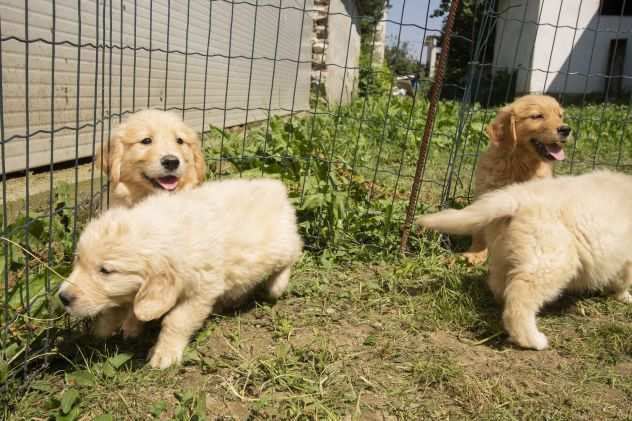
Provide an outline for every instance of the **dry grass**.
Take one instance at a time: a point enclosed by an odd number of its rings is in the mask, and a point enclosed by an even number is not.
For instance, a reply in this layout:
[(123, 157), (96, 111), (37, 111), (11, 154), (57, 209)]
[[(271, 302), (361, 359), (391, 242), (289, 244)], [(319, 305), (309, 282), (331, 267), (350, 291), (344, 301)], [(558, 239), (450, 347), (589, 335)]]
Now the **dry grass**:
[[(184, 366), (161, 372), (145, 367), (144, 357), (152, 338), (130, 343), (117, 339), (99, 343), (77, 332), (65, 344), (63, 359), (32, 383), (27, 392), (12, 398), (8, 419), (41, 419), (57, 416), (61, 419), (91, 419), (107, 413), (114, 419), (297, 419), (472, 419), (629, 419), (632, 413), (626, 402), (632, 397), (632, 348), (629, 344), (631, 308), (602, 297), (565, 298), (542, 314), (541, 326), (551, 339), (552, 349), (540, 352), (519, 350), (507, 345), (498, 320), (499, 313), (483, 283), (484, 269), (470, 269), (455, 258), (437, 249), (424, 259), (411, 258), (373, 263), (341, 263), (332, 267), (319, 266), (307, 256), (295, 274), (289, 294), (274, 306), (256, 305), (236, 313), (212, 317), (191, 346)], [(64, 398), (70, 418), (62, 411)]]

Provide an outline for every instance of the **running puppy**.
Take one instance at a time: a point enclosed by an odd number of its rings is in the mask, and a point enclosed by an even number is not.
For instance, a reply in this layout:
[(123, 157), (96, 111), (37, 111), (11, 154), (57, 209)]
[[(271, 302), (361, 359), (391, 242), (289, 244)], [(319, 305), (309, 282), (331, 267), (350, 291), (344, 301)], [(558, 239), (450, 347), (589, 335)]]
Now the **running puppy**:
[(548, 346), (547, 337), (537, 329), (536, 314), (544, 304), (555, 300), (564, 291), (579, 291), (594, 290), (611, 292), (617, 300), (632, 304), (632, 297), (628, 290), (632, 282), (632, 250), (629, 243), (632, 238), (632, 176), (606, 171), (596, 172), (574, 177), (569, 176), (532, 181), (507, 187), (484, 195), (471, 205), (461, 210), (447, 210), (418, 218), (418, 223), (428, 228), (455, 234), (469, 234), (480, 231), (484, 233), (489, 249), (489, 267), (488, 284), (495, 298), (504, 305), (503, 323), (512, 341), (523, 347), (541, 350)]
[(110, 318), (100, 318), (102, 333), (108, 333), (107, 321), (111, 322), (110, 331), (117, 330), (127, 311), (110, 310), (131, 308), (136, 318), (142, 322), (162, 318), (162, 328), (157, 342), (150, 352), (150, 366), (165, 368), (180, 361), (190, 337), (205, 321), (216, 302), (237, 301), (262, 284), (273, 299), (279, 298), (287, 288), (292, 265), (300, 258), (303, 243), (298, 233), (295, 211), (288, 199), (285, 187), (278, 181), (260, 179), (251, 181), (239, 180), (211, 182), (192, 190), (173, 194), (155, 194), (131, 209), (120, 208), (108, 210), (87, 225), (79, 240), (73, 271), (60, 288), (59, 298), (69, 313), (79, 317), (94, 317), (106, 311)]
[[(559, 103), (552, 97), (544, 95), (528, 95), (519, 98), (499, 110), (495, 118), (486, 129), (491, 143), (487, 150), (481, 154), (475, 173), (475, 196), (515, 183), (528, 181), (533, 179), (553, 177), (553, 163), (565, 159), (564, 145), (570, 136), (571, 128), (563, 122), (563, 110)], [(472, 264), (484, 263), (487, 253), (483, 235), (479, 233), (473, 233), (471, 248), (463, 255)]]

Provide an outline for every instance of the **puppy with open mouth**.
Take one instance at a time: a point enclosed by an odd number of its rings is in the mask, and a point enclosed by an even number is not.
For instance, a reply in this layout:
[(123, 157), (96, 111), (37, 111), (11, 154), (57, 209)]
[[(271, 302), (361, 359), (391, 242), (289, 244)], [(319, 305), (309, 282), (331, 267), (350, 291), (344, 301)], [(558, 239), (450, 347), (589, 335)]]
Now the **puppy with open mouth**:
[(108, 175), (110, 183), (109, 207), (131, 207), (151, 194), (162, 191), (172, 192), (189, 189), (202, 183), (205, 178), (206, 168), (200, 142), (196, 132), (192, 129), (178, 116), (170, 112), (147, 109), (132, 114), (115, 129), (108, 143), (103, 145), (103, 153), (97, 156), (97, 161)]
[[(206, 164), (197, 133), (191, 128), (176, 114), (160, 110), (148, 109), (133, 113), (114, 129), (108, 142), (103, 144), (97, 154), (96, 161), (105, 172), (109, 179), (109, 208), (130, 208), (154, 193), (175, 192), (190, 189), (204, 182), (206, 174)], [(121, 328), (125, 336), (136, 336), (142, 332), (142, 323), (135, 318), (131, 309), (124, 306), (104, 310), (99, 316), (96, 323), (96, 333), (102, 336), (106, 336)]]
[[(564, 110), (554, 98), (546, 95), (528, 95), (519, 98), (499, 110), (495, 118), (487, 127), (487, 132), (490, 142), (488, 149), (481, 154), (475, 173), (474, 188), (476, 198), (487, 192), (512, 184), (540, 178), (552, 177), (554, 164), (565, 159), (564, 145), (570, 140), (571, 128), (564, 123)], [(473, 233), (471, 247), (463, 256), (472, 264), (482, 264), (487, 259), (487, 248), (482, 233)]]

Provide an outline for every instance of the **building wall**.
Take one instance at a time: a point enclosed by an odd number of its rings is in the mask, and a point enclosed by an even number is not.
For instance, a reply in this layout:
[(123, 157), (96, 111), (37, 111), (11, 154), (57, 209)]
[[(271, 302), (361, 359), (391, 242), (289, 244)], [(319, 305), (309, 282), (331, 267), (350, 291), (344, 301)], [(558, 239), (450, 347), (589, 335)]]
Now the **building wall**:
[(498, 10), (504, 11), (498, 19), (496, 29), (496, 36), (494, 44), (494, 71), (506, 70), (511, 72), (517, 69), (516, 86), (516, 92), (529, 92), (531, 88), (530, 84), (531, 76), (533, 46), (535, 45), (538, 29), (537, 22), (540, 0), (525, 1), (518, 4), (511, 0), (500, 0)]
[(389, 7), (388, 0), (385, 0), (384, 5), (384, 9), (383, 14), (381, 20), (377, 23), (375, 33), (375, 40), (373, 48), (373, 63), (382, 65), (385, 55), (386, 40), (387, 24)]
[[(185, 109), (184, 119), (199, 131), (208, 130), (209, 126), (228, 127), (245, 123), (248, 108), (248, 122), (267, 118), (268, 106), (275, 115), (309, 108), (311, 37), (313, 27), (310, 14), (302, 11), (312, 8), (312, 0), (258, 0), (260, 7), (254, 8), (255, 0), (236, 2), (194, 0), (172, 2), (168, 11), (168, 0), (124, 0), (121, 12), (121, 2), (105, 2), (92, 0), (81, 1), (80, 17), (75, 0), (56, 0), (55, 52), (50, 44), (53, 38), (52, 2), (45, 0), (29, 0), (28, 27), (23, 2), (16, 0), (0, 0), (2, 33), (2, 85), (4, 143), (4, 159), (7, 172), (26, 169), (27, 105), (28, 98), (29, 168), (50, 164), (52, 142), (54, 163), (92, 155), (93, 143), (106, 139), (112, 126), (118, 123), (119, 115), (146, 107)], [(26, 44), (17, 40), (26, 38), (26, 26), (29, 40), (42, 39), (28, 44), (28, 69)], [(51, 122), (51, 96), (54, 92), (54, 121)], [(81, 53), (79, 71), (76, 67)], [(52, 86), (53, 64), (55, 82)], [(55, 130), (54, 138), (47, 132)], [(105, 34), (106, 48), (102, 48)], [(233, 19), (231, 31), (231, 8)]]
[(316, 0), (316, 7), (318, 11), (314, 19), (315, 25), (313, 47), (313, 64), (312, 81), (316, 84), (324, 85), (327, 99), (332, 104), (345, 103), (351, 100), (352, 92), (356, 88), (358, 79), (361, 42), (357, 18), (358, 14), (354, 0)]
[[(506, 21), (501, 25), (508, 28), (505, 34), (499, 30), (496, 35), (495, 50), (498, 63), (509, 68), (520, 68), (516, 92), (539, 92), (576, 94), (605, 92), (609, 49), (611, 40), (624, 38), (628, 39), (625, 62), (623, 88), (632, 90), (632, 17), (606, 16), (599, 16), (599, 0), (570, 1), (554, 0), (540, 1), (527, 2), (526, 17), (524, 5), (511, 9), (502, 16), (520, 21)], [(504, 10), (511, 0), (501, 2), (500, 10)], [(518, 42), (518, 35), (522, 27), (523, 37)], [(517, 56), (516, 65), (513, 65), (513, 56)], [(522, 25), (522, 20), (531, 21)]]

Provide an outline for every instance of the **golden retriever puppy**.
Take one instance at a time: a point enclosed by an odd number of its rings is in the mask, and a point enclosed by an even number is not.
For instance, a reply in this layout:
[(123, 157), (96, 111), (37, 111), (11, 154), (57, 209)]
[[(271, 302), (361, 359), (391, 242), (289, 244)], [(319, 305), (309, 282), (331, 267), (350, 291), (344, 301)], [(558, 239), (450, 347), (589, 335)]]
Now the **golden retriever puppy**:
[(96, 160), (108, 176), (110, 183), (110, 207), (130, 207), (154, 192), (187, 190), (205, 181), (206, 167), (199, 139), (195, 131), (185, 124), (179, 116), (170, 112), (149, 109), (136, 112), (131, 115), (114, 130), (108, 144), (103, 144), (103, 155), (97, 156)]
[[(131, 207), (153, 193), (165, 191), (174, 192), (191, 188), (205, 182), (206, 166), (199, 139), (196, 133), (176, 114), (159, 110), (147, 109), (132, 114), (114, 130), (108, 144), (103, 144), (103, 155), (99, 150), (96, 160), (108, 176), (110, 184), (109, 207)], [(129, 337), (137, 336), (142, 330), (142, 324), (135, 320), (131, 309), (118, 308), (105, 311), (100, 315), (95, 324), (96, 332), (99, 336), (109, 336), (122, 327), (124, 336)]]
[[(487, 133), (491, 141), (488, 149), (481, 154), (475, 173), (475, 184), (474, 188), (476, 197), (487, 192), (514, 183), (553, 176), (553, 163), (566, 159), (563, 146), (569, 137), (571, 130), (563, 121), (563, 109), (554, 98), (544, 95), (527, 95), (517, 99), (512, 103), (500, 109), (496, 117), (487, 127)], [(471, 264), (483, 263), (486, 259), (487, 252), (483, 236), (479, 233), (473, 233), (471, 248), (464, 255)]]
[(417, 222), (423, 226), (443, 232), (458, 234), (469, 234), (482, 230), (489, 248), (489, 267), (488, 284), (495, 298), (504, 305), (503, 323), (512, 341), (523, 347), (541, 350), (548, 346), (547, 337), (537, 329), (536, 314), (545, 303), (553, 301), (565, 290), (574, 291), (598, 290), (612, 293), (619, 301), (632, 304), (632, 297), (627, 289), (632, 283), (632, 250), (629, 243), (632, 238), (632, 176), (606, 171), (598, 171), (590, 174), (536, 180), (510, 186), (486, 194), (469, 206), (461, 210), (448, 210), (420, 217)]
[(174, 194), (154, 194), (134, 207), (110, 209), (88, 224), (79, 239), (73, 271), (60, 288), (59, 297), (69, 314), (81, 317), (91, 317), (105, 313), (100, 322), (107, 325), (108, 318), (117, 327), (125, 317), (127, 307), (133, 309), (134, 317), (142, 322), (162, 318), (162, 327), (157, 342), (150, 352), (151, 367), (165, 368), (180, 361), (190, 336), (201, 326), (217, 302), (237, 302), (261, 284), (273, 300), (280, 297), (287, 288), (291, 268), (301, 255), (302, 241), (298, 233), (295, 213), (283, 184), (272, 179), (209, 182), (195, 189)]

